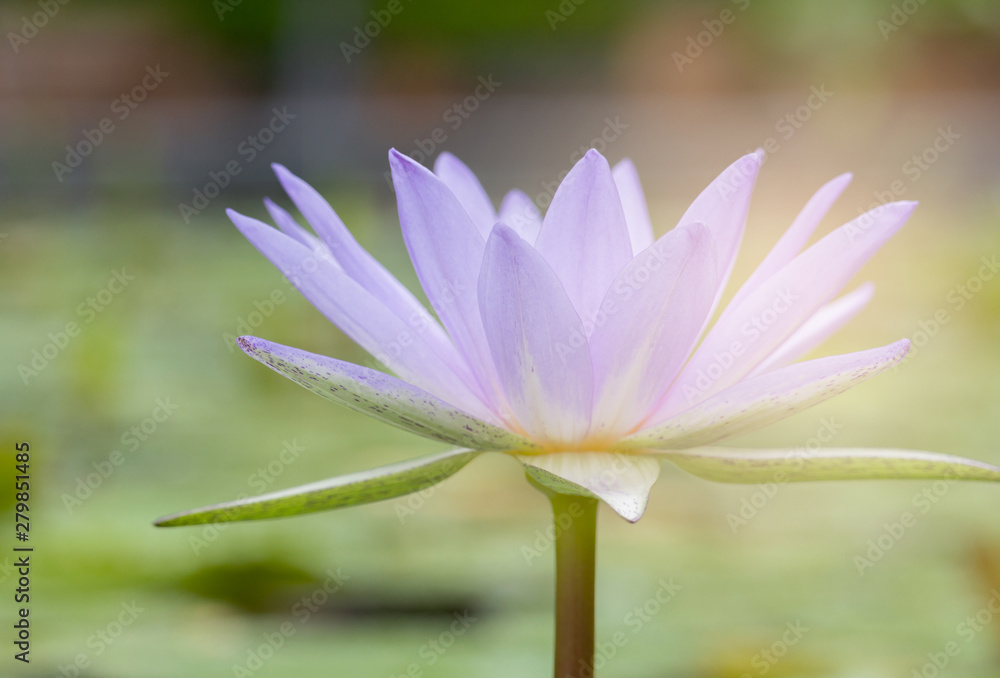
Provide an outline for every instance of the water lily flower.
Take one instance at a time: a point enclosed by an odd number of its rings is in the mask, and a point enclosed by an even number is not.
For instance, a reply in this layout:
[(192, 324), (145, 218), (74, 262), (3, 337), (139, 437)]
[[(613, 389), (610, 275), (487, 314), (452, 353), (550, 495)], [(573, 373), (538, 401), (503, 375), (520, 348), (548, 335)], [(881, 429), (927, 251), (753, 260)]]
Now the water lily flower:
[(238, 342), (249, 356), (327, 399), (456, 449), (286, 491), (171, 516), (163, 525), (277, 517), (377, 501), (415, 492), (446, 479), (482, 453), (499, 452), (517, 458), (533, 482), (558, 493), (600, 499), (628, 521), (640, 519), (663, 459), (706, 479), (734, 483), (763, 483), (781, 472), (788, 481), (876, 478), (935, 478), (1000, 479), (1000, 469), (974, 461), (923, 451), (859, 449), (734, 449), (716, 446), (727, 438), (765, 426), (823, 401), (892, 367), (907, 354), (908, 340), (847, 354), (798, 361), (863, 309), (873, 295), (871, 283), (837, 297), (862, 266), (907, 221), (916, 203), (898, 202), (878, 206), (806, 247), (824, 216), (852, 178), (845, 173), (821, 187), (713, 323), (709, 324), (733, 269), (763, 152), (749, 154), (728, 167), (699, 195), (673, 228), (656, 240), (635, 166), (627, 159), (613, 167), (593, 149), (564, 177), (543, 217), (525, 192), (511, 190), (496, 209), (473, 172), (450, 153), (440, 155), (432, 172), (394, 149), (389, 156), (404, 241), (435, 316), (355, 240), (335, 211), (314, 189), (279, 164), (273, 169), (312, 233), (271, 200), (264, 204), (279, 229), (229, 210), (230, 219), (318, 310), (395, 375), (248, 336)]
[(556, 532), (556, 677), (593, 676), (596, 520), (599, 501), (632, 523), (642, 516), (663, 459), (703, 479), (734, 483), (897, 478), (1000, 480), (1000, 467), (927, 451), (866, 449), (735, 449), (717, 446), (725, 439), (769, 424), (825, 400), (896, 365), (910, 348), (908, 340), (847, 354), (799, 360), (866, 307), (874, 290), (869, 283), (837, 297), (857, 272), (912, 214), (914, 202), (896, 202), (877, 207), (806, 247), (818, 225), (852, 177), (845, 173), (821, 187), (712, 323), (734, 265), (763, 152), (747, 155), (729, 167), (696, 198), (675, 227), (656, 240), (635, 167), (627, 160), (613, 167), (593, 149), (567, 173), (543, 216), (523, 191), (508, 192), (497, 210), (472, 171), (449, 153), (439, 155), (433, 172), (394, 150), (389, 154), (403, 238), (434, 315), (357, 242), (336, 213), (313, 188), (281, 166), (274, 166), (280, 182), (313, 232), (271, 201), (264, 202), (278, 229), (230, 210), (232, 222), (320, 312), (386, 367), (380, 371), (249, 336), (237, 340), (247, 354), (322, 397), (456, 449), (295, 488), (176, 514), (157, 521), (163, 526), (273, 518), (373, 502), (416, 492), (448, 478), (481, 454), (498, 451), (521, 462), (530, 482), (550, 498), (555, 516), (573, 518)]

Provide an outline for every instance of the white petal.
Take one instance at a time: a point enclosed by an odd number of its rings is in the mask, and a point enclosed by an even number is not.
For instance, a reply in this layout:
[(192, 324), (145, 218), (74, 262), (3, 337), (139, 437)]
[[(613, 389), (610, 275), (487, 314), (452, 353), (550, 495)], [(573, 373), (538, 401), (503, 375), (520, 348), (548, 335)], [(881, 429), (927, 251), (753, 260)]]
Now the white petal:
[(829, 302), (874, 254), (908, 219), (917, 203), (897, 202), (881, 206), (837, 229), (806, 250), (763, 283), (734, 308), (727, 308), (706, 336), (670, 390), (656, 417), (659, 421), (677, 413), (739, 381), (766, 359), (823, 305)]
[(852, 178), (851, 173), (845, 173), (828, 182), (813, 195), (787, 230), (757, 268), (737, 292), (730, 303), (730, 307), (735, 307), (744, 298), (798, 255), (805, 246), (833, 204), (846, 188)]
[(752, 372), (753, 375), (765, 373), (790, 364), (821, 344), (845, 325), (866, 307), (873, 297), (875, 286), (871, 283), (867, 283), (821, 308)]
[(904, 339), (888, 346), (854, 353), (834, 356), (798, 363), (754, 377), (748, 378), (662, 423), (648, 427), (622, 440), (621, 449), (648, 448), (685, 448), (710, 444), (729, 437), (768, 425), (829, 398), (891, 367), (904, 357), (910, 342)]
[(626, 158), (616, 164), (612, 170), (612, 174), (620, 196), (632, 247), (633, 254), (638, 254), (654, 242), (654, 235), (647, 204), (638, 174), (633, 162)]
[(524, 464), (527, 475), (537, 483), (556, 493), (599, 498), (606, 503), (617, 513), (630, 522), (636, 522), (644, 513), (648, 500), (649, 492), (659, 475), (659, 463), (651, 457), (603, 452), (566, 452), (537, 455), (519, 455), (518, 459)]

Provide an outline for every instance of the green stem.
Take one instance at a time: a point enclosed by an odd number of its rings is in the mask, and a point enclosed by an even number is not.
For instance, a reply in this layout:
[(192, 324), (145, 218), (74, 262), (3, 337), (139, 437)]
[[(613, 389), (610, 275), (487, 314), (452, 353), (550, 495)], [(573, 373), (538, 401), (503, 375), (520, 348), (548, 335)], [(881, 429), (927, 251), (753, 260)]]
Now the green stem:
[(593, 678), (595, 620), (595, 602), (596, 529), (598, 500), (584, 497), (558, 494), (549, 494), (554, 514), (556, 537), (556, 610), (555, 678)]

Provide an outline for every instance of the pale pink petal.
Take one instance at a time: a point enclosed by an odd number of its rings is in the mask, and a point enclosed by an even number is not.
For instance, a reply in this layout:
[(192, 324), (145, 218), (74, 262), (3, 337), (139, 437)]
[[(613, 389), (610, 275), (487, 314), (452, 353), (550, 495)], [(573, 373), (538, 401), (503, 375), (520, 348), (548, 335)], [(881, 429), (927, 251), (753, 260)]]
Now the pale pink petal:
[(494, 229), (487, 244), (478, 293), (489, 344), (510, 406), (520, 425), (534, 439), (568, 442), (581, 440), (587, 433), (592, 405), (593, 371), (590, 354), (580, 319), (554, 271), (537, 251), (501, 222)]
[(434, 167), (434, 172), (451, 190), (466, 211), (484, 239), (488, 236), (497, 219), (497, 213), (485, 190), (474, 173), (454, 155), (448, 152), (443, 152), (437, 157)]
[(561, 281), (581, 318), (592, 319), (615, 277), (632, 257), (632, 250), (621, 202), (608, 164), (601, 154), (591, 149), (572, 169), (559, 186), (547, 211), (535, 247), (546, 259)]
[(747, 378), (691, 408), (661, 423), (645, 428), (621, 441), (620, 446), (624, 449), (650, 448), (679, 449), (712, 444), (723, 439), (768, 425), (836, 395), (890, 368), (903, 358), (909, 348), (909, 341), (904, 339), (884, 347), (797, 363), (762, 375)]
[(701, 222), (710, 228), (717, 246), (718, 286), (715, 303), (719, 301), (733, 269), (744, 232), (752, 192), (763, 158), (763, 150), (742, 157), (727, 168), (698, 196), (678, 222), (682, 224)]
[(760, 374), (790, 364), (821, 344), (850, 321), (867, 306), (874, 294), (874, 285), (870, 282), (864, 284), (857, 289), (822, 307), (764, 361), (751, 374)]
[(501, 204), (499, 212), (499, 220), (511, 228), (530, 244), (534, 245), (542, 224), (542, 217), (537, 207), (527, 194), (518, 190), (512, 190), (506, 194)]
[(653, 421), (661, 421), (732, 385), (751, 372), (823, 305), (832, 299), (869, 259), (908, 219), (916, 203), (898, 202), (881, 206), (838, 228), (801, 254), (762, 284), (735, 308), (724, 313), (711, 329), (671, 389)]
[(592, 436), (615, 438), (633, 428), (646, 418), (667, 389), (689, 355), (714, 301), (716, 285), (716, 246), (709, 229), (702, 223), (673, 229), (637, 255), (619, 274), (605, 298), (590, 338), (590, 346), (594, 364), (596, 398)]
[(730, 303), (730, 308), (736, 305), (763, 282), (782, 268), (800, 253), (832, 206), (851, 181), (853, 174), (845, 173), (828, 182), (813, 195), (787, 230), (757, 268), (737, 292)]
[(631, 160), (626, 158), (616, 164), (612, 170), (612, 174), (619, 193), (629, 233), (633, 253), (637, 254), (653, 243), (654, 239), (653, 230), (647, 204), (636, 168)]
[(427, 340), (424, 334), (404, 321), (380, 300), (347, 274), (326, 252), (315, 252), (266, 224), (229, 210), (228, 216), (249, 241), (276, 266), (289, 281), (326, 317), (363, 348), (403, 379), (480, 418), (496, 421), (480, 401), (479, 395), (468, 386), (471, 377), (457, 354), (441, 355)]
[(474, 374), (480, 390), (489, 399), (498, 415), (503, 417), (504, 407), (493, 361), (481, 319), (477, 289), (485, 248), (485, 241), (456, 197), (440, 178), (408, 157), (393, 149), (389, 154), (403, 237), (418, 277), (433, 308)]

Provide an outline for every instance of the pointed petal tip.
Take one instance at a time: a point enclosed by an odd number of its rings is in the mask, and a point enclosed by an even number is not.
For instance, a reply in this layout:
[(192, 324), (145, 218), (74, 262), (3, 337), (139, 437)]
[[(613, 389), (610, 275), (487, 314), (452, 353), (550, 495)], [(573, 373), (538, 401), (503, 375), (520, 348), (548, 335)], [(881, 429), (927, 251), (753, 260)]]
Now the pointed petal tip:
[(388, 156), (390, 163), (397, 162), (401, 162), (409, 160), (412, 161), (407, 155), (401, 152), (394, 147), (388, 151)]
[(580, 162), (586, 162), (589, 164), (601, 164), (610, 170), (610, 166), (605, 156), (594, 148), (590, 148), (585, 154)]
[(864, 300), (863, 303), (866, 304), (873, 298), (877, 287), (873, 281), (866, 281), (857, 287), (853, 294), (856, 294)]
[(255, 351), (256, 349), (254, 342), (258, 339), (250, 335), (242, 335), (236, 339), (238, 346), (245, 352), (249, 354)]
[(439, 173), (444, 164), (455, 162), (463, 164), (460, 159), (449, 151), (442, 151), (435, 160), (434, 165), (434, 170), (435, 174)]
[(397, 172), (404, 173), (408, 173), (419, 172), (421, 169), (429, 174), (433, 174), (430, 169), (425, 167), (413, 158), (393, 148), (390, 150), (389, 157), (391, 169)]

